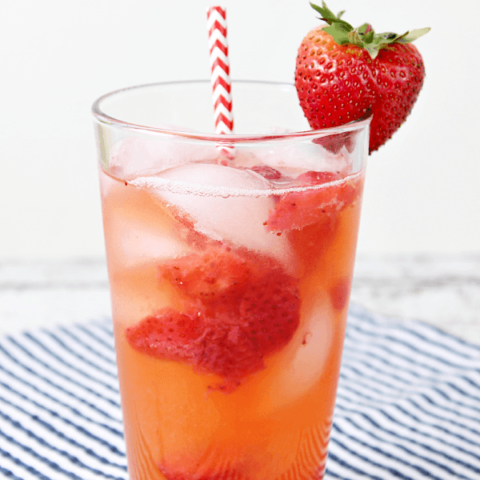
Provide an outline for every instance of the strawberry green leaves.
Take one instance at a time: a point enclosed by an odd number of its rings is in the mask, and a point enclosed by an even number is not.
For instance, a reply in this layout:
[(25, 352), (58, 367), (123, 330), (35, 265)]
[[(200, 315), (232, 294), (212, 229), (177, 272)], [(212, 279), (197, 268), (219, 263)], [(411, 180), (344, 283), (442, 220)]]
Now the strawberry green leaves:
[(430, 31), (432, 29), (429, 27), (425, 27), (427, 28), (416, 29), (406, 33), (397, 40), (400, 43), (410, 43), (416, 40)]
[(320, 13), (321, 17), (329, 26), (322, 29), (332, 36), (336, 43), (340, 45), (347, 44), (352, 44), (364, 49), (368, 52), (372, 59), (376, 58), (380, 50), (393, 43), (410, 43), (429, 32), (431, 28), (425, 28), (413, 30), (400, 35), (390, 32), (381, 33), (377, 34), (370, 24), (366, 23), (356, 29), (349, 23), (341, 19), (344, 11), (336, 15), (329, 9), (324, 0), (321, 7), (314, 4), (310, 3), (313, 9)]
[(330, 25), (335, 23), (337, 27), (341, 27), (343, 25), (346, 31), (350, 31), (354, 29), (347, 21), (341, 20), (341, 16), (344, 14), (345, 10), (336, 15), (328, 8), (324, 1), (322, 1), (322, 8), (312, 3), (310, 3), (313, 9), (314, 9), (322, 15), (321, 19), (325, 21)]

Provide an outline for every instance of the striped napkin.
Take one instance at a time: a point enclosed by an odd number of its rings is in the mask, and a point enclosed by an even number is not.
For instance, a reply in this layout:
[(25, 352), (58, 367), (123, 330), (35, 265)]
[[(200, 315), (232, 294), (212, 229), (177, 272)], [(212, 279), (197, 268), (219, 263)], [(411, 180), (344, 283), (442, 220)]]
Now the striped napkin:
[[(326, 479), (406, 479), (411, 480), (480, 479), (480, 347), (455, 338), (423, 323), (388, 319), (353, 306), (350, 311), (336, 410), (331, 440)], [(52, 328), (0, 338), (0, 478), (19, 480), (127, 480), (127, 473), (111, 326), (109, 320)]]

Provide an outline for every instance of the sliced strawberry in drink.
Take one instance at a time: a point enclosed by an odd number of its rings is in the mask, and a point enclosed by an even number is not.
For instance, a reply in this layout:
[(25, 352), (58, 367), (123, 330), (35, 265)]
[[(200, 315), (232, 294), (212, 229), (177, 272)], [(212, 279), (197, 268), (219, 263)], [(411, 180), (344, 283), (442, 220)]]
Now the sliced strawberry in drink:
[(181, 313), (169, 308), (165, 308), (156, 314), (146, 318), (134, 326), (126, 329), (126, 337), (131, 346), (141, 353), (159, 358), (163, 358), (167, 357), (172, 360), (182, 360), (191, 363), (197, 363), (199, 352), (196, 345), (204, 331), (204, 324), (195, 311), (188, 313)]
[(299, 308), (300, 304), (297, 285), (292, 277), (284, 272), (281, 268), (277, 267), (267, 271), (251, 288), (247, 290), (240, 303), (240, 314), (252, 342), (263, 355), (267, 355), (286, 345), (292, 337), (299, 323)]
[(226, 382), (217, 388), (228, 392), (233, 391), (240, 383), (243, 378), (254, 372), (262, 369), (264, 365), (262, 351), (256, 348), (246, 331), (248, 326), (242, 324), (239, 320), (235, 321), (222, 317), (208, 317), (198, 309), (193, 309), (185, 313), (180, 313), (169, 309), (165, 309), (152, 316), (146, 318), (134, 326), (126, 329), (126, 337), (130, 345), (139, 352), (161, 359), (180, 361), (190, 364), (200, 373), (211, 373), (221, 376)]
[(186, 362), (202, 373), (212, 373), (222, 377), (223, 383), (214, 387), (227, 393), (236, 389), (247, 376), (264, 368), (264, 357), (277, 351), (289, 342), (298, 326), (300, 305), (297, 279), (287, 273), (278, 261), (266, 256), (231, 250), (223, 246), (211, 247), (201, 254), (192, 254), (160, 267), (160, 275), (184, 294), (185, 311), (181, 313), (169, 308), (162, 310), (127, 329), (125, 333), (128, 342), (138, 352), (162, 359)]
[(330, 290), (330, 295), (333, 307), (337, 310), (341, 310), (347, 306), (350, 294), (351, 284), (350, 278), (341, 278), (334, 283)]
[(352, 153), (355, 147), (355, 142), (357, 134), (356, 132), (347, 132), (321, 137), (312, 141), (315, 143), (323, 146), (326, 150), (330, 151), (335, 154), (339, 153), (343, 146), (346, 148), (348, 152)]
[[(335, 214), (353, 202), (359, 195), (361, 191), (361, 183), (354, 180), (338, 182), (341, 178), (338, 174), (330, 172), (308, 172), (299, 176), (296, 183), (305, 186), (312, 186), (316, 185), (320, 187), (311, 190), (288, 193), (281, 198), (274, 209), (270, 211), (266, 226), (267, 230), (273, 232), (281, 232), (291, 230), (300, 229), (326, 219), (329, 215)], [(330, 182), (336, 182), (330, 185), (326, 184)]]
[(251, 167), (251, 171), (252, 170), (265, 178), (265, 179), (270, 180), (277, 180), (281, 178), (283, 174), (279, 171), (269, 166), (265, 165), (258, 165), (260, 166), (255, 166)]
[(309, 171), (297, 176), (296, 183), (301, 186), (309, 186), (318, 185), (341, 179), (341, 177), (338, 173), (332, 172), (325, 172)]
[(199, 231), (196, 227), (196, 222), (187, 213), (181, 213), (176, 207), (168, 206), (169, 210), (174, 219), (178, 222), (177, 225), (179, 237), (188, 245), (194, 246), (197, 248), (204, 248), (210, 245), (218, 242), (210, 238), (205, 234)]
[[(324, 188), (316, 190), (293, 192), (287, 194), (281, 197), (273, 210), (270, 210), (266, 226), (268, 231), (275, 232), (281, 232), (294, 229), (300, 229), (319, 220), (321, 214), (331, 211), (335, 203), (335, 192), (330, 188)], [(339, 178), (338, 174), (327, 172), (306, 172), (298, 177), (296, 183), (302, 186), (308, 186), (319, 185), (333, 181)]]
[(191, 254), (161, 265), (159, 272), (160, 276), (176, 287), (189, 297), (200, 301), (207, 306), (220, 304), (231, 306), (232, 302), (238, 300), (245, 290), (249, 276), (253, 274), (251, 262), (247, 262), (245, 258), (232, 251), (229, 247), (223, 246), (209, 247), (201, 254)]

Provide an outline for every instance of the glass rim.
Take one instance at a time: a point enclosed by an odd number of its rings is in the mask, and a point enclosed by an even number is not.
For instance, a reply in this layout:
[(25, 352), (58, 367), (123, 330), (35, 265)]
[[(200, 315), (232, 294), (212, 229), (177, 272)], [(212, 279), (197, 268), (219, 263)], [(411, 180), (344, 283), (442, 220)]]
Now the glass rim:
[[(358, 119), (342, 125), (294, 132), (289, 132), (261, 134), (217, 134), (196, 132), (162, 128), (128, 122), (111, 116), (102, 111), (102, 102), (120, 94), (135, 90), (156, 87), (178, 85), (210, 84), (211, 80), (182, 80), (178, 81), (157, 82), (132, 86), (115, 90), (99, 97), (93, 104), (91, 110), (93, 115), (98, 122), (126, 130), (130, 130), (147, 133), (182, 137), (186, 139), (209, 141), (222, 144), (278, 140), (305, 139), (334, 135), (359, 130), (369, 125), (372, 119), (372, 113), (369, 109)], [(244, 84), (295, 88), (294, 83), (254, 80), (233, 80), (232, 84)]]

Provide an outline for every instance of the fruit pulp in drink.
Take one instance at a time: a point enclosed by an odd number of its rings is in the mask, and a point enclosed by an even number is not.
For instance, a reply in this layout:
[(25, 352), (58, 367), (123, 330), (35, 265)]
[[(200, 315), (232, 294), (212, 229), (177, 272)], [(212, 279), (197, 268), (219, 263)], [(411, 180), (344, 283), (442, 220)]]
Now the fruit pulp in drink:
[[(306, 172), (285, 188), (243, 189), (192, 189), (184, 191), (163, 175), (125, 180), (100, 169), (104, 227), (113, 312), (115, 338), (130, 480), (206, 480), (323, 479), (340, 365), (356, 245), (364, 172), (350, 175), (322, 172)], [(248, 170), (248, 174), (271, 187), (269, 170)], [(220, 168), (231, 168), (211, 164), (213, 174)]]

